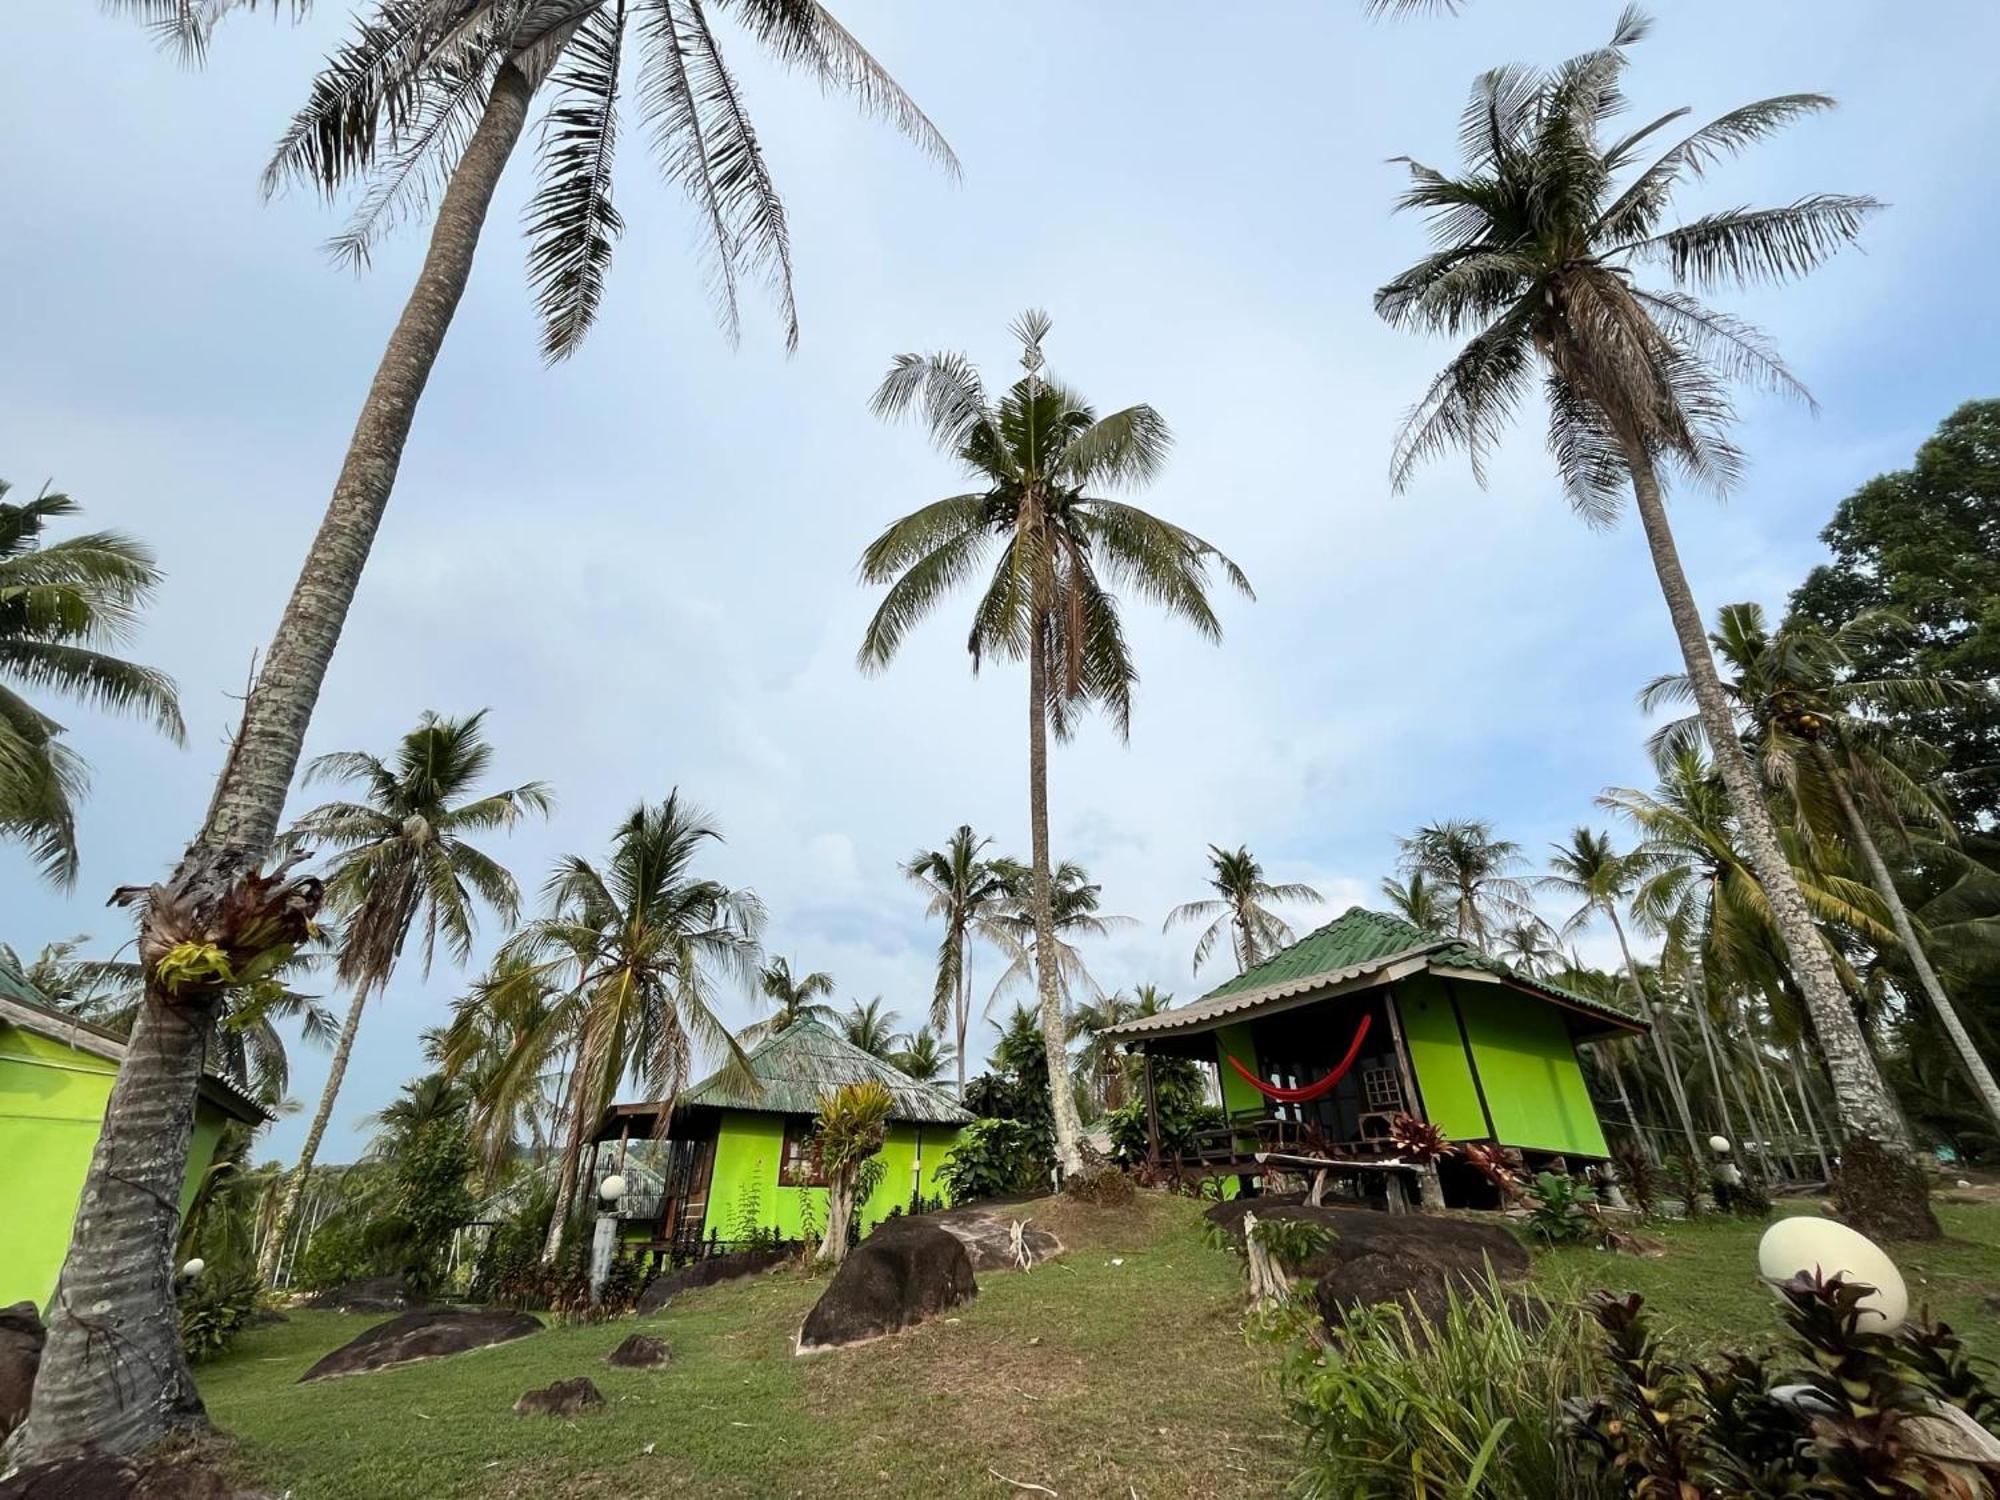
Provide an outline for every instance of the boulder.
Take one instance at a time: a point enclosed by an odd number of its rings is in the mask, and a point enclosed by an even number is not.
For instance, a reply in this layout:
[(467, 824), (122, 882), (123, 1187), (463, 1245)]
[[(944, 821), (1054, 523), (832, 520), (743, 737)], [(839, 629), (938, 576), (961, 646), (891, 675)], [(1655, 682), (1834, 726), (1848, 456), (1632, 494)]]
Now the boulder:
[(681, 1292), (765, 1271), (786, 1259), (788, 1253), (775, 1249), (755, 1249), (705, 1256), (650, 1281), (640, 1296), (636, 1310), (641, 1315), (656, 1313)]
[(1259, 1219), (1308, 1219), (1333, 1229), (1335, 1239), (1297, 1272), (1315, 1280), (1315, 1298), (1328, 1326), (1337, 1326), (1351, 1308), (1384, 1302), (1413, 1303), (1427, 1317), (1437, 1318), (1445, 1308), (1448, 1288), (1485, 1287), (1489, 1262), (1495, 1277), (1504, 1282), (1524, 1277), (1530, 1260), (1522, 1244), (1503, 1226), (1417, 1213), (1392, 1214), (1360, 1209), (1313, 1207), (1266, 1198), (1237, 1199), (1211, 1208), (1206, 1217), (1240, 1240), (1244, 1213), (1254, 1212)]
[(515, 1403), (514, 1410), (517, 1415), (542, 1415), (567, 1418), (576, 1416), (589, 1409), (605, 1405), (605, 1399), (590, 1378), (581, 1376), (566, 1380), (559, 1380), (548, 1386), (526, 1392)]
[(605, 1357), (605, 1363), (612, 1368), (649, 1369), (662, 1367), (669, 1363), (672, 1357), (670, 1346), (663, 1340), (647, 1334), (636, 1333), (629, 1336)]
[(419, 1304), (410, 1295), (400, 1275), (386, 1275), (356, 1279), (319, 1292), (306, 1299), (304, 1305), (310, 1308), (351, 1313), (393, 1313), (405, 1311)]
[(46, 1334), (34, 1303), (24, 1301), (0, 1310), (0, 1436), (7, 1434), (25, 1418)]
[(373, 1327), (324, 1357), (299, 1378), (301, 1383), (389, 1367), (449, 1355), (513, 1340), (541, 1331), (542, 1324), (530, 1314), (493, 1309), (434, 1308), (411, 1311)]
[(1608, 1250), (1641, 1258), (1662, 1258), (1667, 1255), (1669, 1246), (1663, 1241), (1631, 1231), (1613, 1228), (1605, 1233), (1603, 1243)]
[(970, 1300), (977, 1292), (971, 1261), (961, 1240), (937, 1225), (921, 1219), (889, 1220), (850, 1251), (803, 1324), (796, 1351), (805, 1354), (895, 1333)]
[[(972, 1208), (928, 1216), (927, 1221), (936, 1224), (958, 1239), (965, 1247), (974, 1272), (979, 1273), (1020, 1269), (1012, 1242), (1012, 1226), (1015, 1220), (1004, 1212), (996, 1213)], [(1065, 1246), (1054, 1234), (1029, 1223), (1023, 1234), (1033, 1263), (1038, 1263), (1062, 1252)]]
[(227, 1477), (223, 1449), (212, 1443), (169, 1444), (141, 1458), (117, 1457), (91, 1451), (24, 1468), (0, 1481), (0, 1500), (275, 1500), (268, 1490), (243, 1488)]

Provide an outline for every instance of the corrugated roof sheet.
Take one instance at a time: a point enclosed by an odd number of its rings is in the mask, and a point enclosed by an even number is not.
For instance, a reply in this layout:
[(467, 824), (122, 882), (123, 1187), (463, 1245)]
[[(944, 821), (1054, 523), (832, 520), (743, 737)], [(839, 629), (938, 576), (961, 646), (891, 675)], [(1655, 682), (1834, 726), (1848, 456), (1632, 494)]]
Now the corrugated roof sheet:
[(1221, 985), (1191, 1004), (1106, 1029), (1105, 1036), (1133, 1038), (1211, 1026), (1226, 1018), (1244, 1015), (1267, 1005), (1368, 976), (1408, 959), (1420, 959), (1424, 965), (1473, 969), (1491, 973), (1527, 991), (1627, 1028), (1641, 1024), (1617, 1009), (1521, 974), (1462, 940), (1429, 933), (1397, 917), (1356, 906), (1316, 931)]
[(681, 1099), (682, 1105), (800, 1114), (816, 1114), (821, 1098), (836, 1087), (873, 1079), (888, 1088), (895, 1102), (890, 1119), (911, 1123), (959, 1125), (969, 1123), (974, 1116), (940, 1091), (919, 1082), (853, 1044), (815, 1020), (800, 1020), (760, 1043), (747, 1054), (750, 1069), (763, 1086), (754, 1097), (730, 1082), (722, 1069), (692, 1087)]

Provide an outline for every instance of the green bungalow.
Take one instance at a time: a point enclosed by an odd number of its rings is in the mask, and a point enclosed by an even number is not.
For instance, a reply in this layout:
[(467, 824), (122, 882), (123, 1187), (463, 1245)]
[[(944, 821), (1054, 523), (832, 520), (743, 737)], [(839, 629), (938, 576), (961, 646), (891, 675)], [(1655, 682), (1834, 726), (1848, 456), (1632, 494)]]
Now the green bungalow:
[(813, 1020), (800, 1020), (761, 1042), (746, 1055), (760, 1088), (748, 1092), (719, 1071), (684, 1092), (663, 1128), (658, 1104), (615, 1104), (604, 1114), (594, 1146), (592, 1180), (622, 1164), (635, 1143), (662, 1140), (666, 1147), (655, 1163), (661, 1192), (621, 1204), (627, 1246), (658, 1259), (682, 1259), (769, 1233), (790, 1242), (827, 1223), (827, 1185), (813, 1174), (811, 1141), (820, 1098), (842, 1085), (872, 1080), (887, 1086), (894, 1100), (877, 1186), (855, 1213), (863, 1233), (897, 1209), (939, 1197), (938, 1175), (973, 1117), (943, 1092), (918, 1082)]
[[(26, 1300), (45, 1308), (53, 1294), (112, 1084), (127, 1047), (119, 1035), (48, 1007), (33, 989), (0, 973), (0, 1204), (0, 1306)], [(260, 1126), (271, 1117), (251, 1098), (225, 1079), (209, 1074), (201, 1082), (180, 1211), (186, 1213), (228, 1122)]]
[[(1178, 1153), (1162, 1152), (1156, 1107), (1149, 1111), (1149, 1149), (1165, 1166), (1184, 1173), (1236, 1179), (1247, 1190), (1268, 1172), (1322, 1159), (1362, 1163), (1389, 1157), (1388, 1122), (1403, 1112), (1432, 1122), (1455, 1142), (1483, 1141), (1517, 1149), (1532, 1170), (1560, 1157), (1579, 1166), (1606, 1158), (1606, 1139), (1583, 1078), (1576, 1050), (1581, 1042), (1644, 1031), (1643, 1024), (1614, 1009), (1523, 974), (1457, 939), (1436, 936), (1392, 916), (1356, 908), (1186, 1006), (1113, 1026), (1106, 1034), (1149, 1060), (1159, 1057), (1188, 1058), (1216, 1069), (1227, 1123)], [(1486, 1181), (1459, 1160), (1441, 1163), (1437, 1181), (1449, 1206), (1482, 1206), (1492, 1200)], [(1382, 1187), (1392, 1173), (1355, 1172), (1356, 1184)]]

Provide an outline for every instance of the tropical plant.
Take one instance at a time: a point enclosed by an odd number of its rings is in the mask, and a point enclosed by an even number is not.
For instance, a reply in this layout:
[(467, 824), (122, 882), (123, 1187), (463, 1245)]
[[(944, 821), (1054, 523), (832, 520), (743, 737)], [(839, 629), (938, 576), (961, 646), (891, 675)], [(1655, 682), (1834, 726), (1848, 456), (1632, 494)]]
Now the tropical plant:
[(429, 975), (440, 937), (456, 962), (469, 958), (476, 928), (476, 906), (483, 902), (508, 926), (518, 918), (519, 892), (511, 873), (469, 841), (473, 836), (510, 829), (525, 813), (547, 814), (554, 802), (547, 785), (535, 781), (492, 793), (477, 791), (491, 766), (492, 748), (483, 733), (484, 709), (459, 719), (426, 712), (388, 760), (358, 750), (323, 754), (308, 766), (305, 783), (359, 784), (362, 800), (327, 802), (302, 815), (287, 837), (295, 846), (328, 850), (327, 901), (345, 919), (336, 972), (351, 994), (326, 1081), (258, 1270), (268, 1281), (339, 1095), (367, 999), (386, 988), (413, 930), (422, 925), (424, 974)]
[(60, 887), (73, 886), (79, 866), (74, 807), (88, 784), (85, 763), (63, 739), (65, 728), (21, 696), (24, 689), (59, 693), (89, 706), (143, 716), (177, 745), (185, 743), (185, 728), (170, 677), (105, 651), (129, 637), (162, 577), (151, 550), (125, 534), (103, 530), (45, 543), (42, 535), (49, 522), (79, 514), (80, 508), (69, 496), (45, 489), (25, 505), (6, 502), (10, 486), (0, 480), (0, 838), (23, 841), (42, 876)]
[(848, 1042), (873, 1057), (886, 1061), (891, 1059), (899, 1040), (897, 1028), (900, 1018), (896, 1012), (885, 1009), (882, 997), (878, 995), (865, 1002), (853, 1001), (847, 1013), (838, 1019), (839, 1030)]
[(1421, 869), (1410, 871), (1407, 881), (1387, 876), (1379, 884), (1380, 892), (1398, 915), (1426, 933), (1445, 933), (1453, 928), (1454, 916), (1441, 898), (1437, 886)]
[(470, 1101), (469, 1141), (479, 1163), (481, 1183), (488, 1191), (495, 1187), (523, 1135), (539, 1155), (553, 1137), (563, 1058), (573, 1040), (564, 1029), (573, 1012), (553, 975), (530, 956), (515, 952), (499, 961), (454, 1005), (451, 1020), (437, 1039), (436, 1059), (445, 1076), (464, 1088)]
[(559, 861), (544, 887), (547, 914), (527, 924), (501, 949), (490, 985), (503, 1005), (511, 988), (547, 985), (562, 994), (547, 1023), (568, 1051), (567, 1110), (544, 1260), (552, 1260), (561, 1246), (568, 1206), (576, 1195), (583, 1149), (626, 1072), (635, 1070), (661, 1112), (669, 1111), (685, 1082), (698, 1045), (721, 1055), (725, 1071), (751, 1094), (760, 1087), (715, 1007), (717, 974), (749, 986), (761, 968), (762, 906), (754, 894), (693, 873), (697, 856), (721, 835), (701, 811), (682, 801), (677, 788), (661, 804), (638, 804), (615, 831), (609, 859), (601, 866), (574, 854)]
[(1048, 1184), (1046, 1145), (1038, 1145), (1038, 1133), (1030, 1123), (1018, 1119), (980, 1118), (965, 1128), (953, 1153), (939, 1172), (938, 1182), (950, 1205), (957, 1206), (1007, 1194), (1047, 1190)]
[(956, 1050), (950, 1043), (941, 1041), (931, 1026), (925, 1025), (905, 1037), (901, 1048), (893, 1052), (888, 1059), (897, 1069), (919, 1083), (934, 1084), (958, 1057)]
[(873, 1079), (841, 1086), (820, 1099), (813, 1141), (819, 1173), (829, 1184), (828, 1220), (818, 1259), (838, 1265), (845, 1257), (856, 1206), (857, 1182), (865, 1164), (879, 1153), (886, 1137), (887, 1122), (894, 1101), (886, 1086)]
[(1023, 377), (994, 401), (971, 363), (959, 354), (899, 355), (876, 395), (874, 409), (884, 417), (919, 410), (935, 444), (969, 472), (976, 489), (929, 504), (890, 525), (863, 553), (862, 581), (889, 586), (859, 649), (863, 670), (885, 669), (911, 628), (998, 551), (967, 642), (975, 671), (989, 655), (1027, 663), (1031, 871), (1026, 910), (1034, 933), (1039, 1007), (1051, 1082), (1058, 1163), (1065, 1173), (1082, 1167), (1078, 1119), (1066, 1088), (1067, 1062), (1047, 810), (1048, 733), (1067, 739), (1082, 712), (1095, 705), (1107, 711), (1121, 737), (1129, 732), (1134, 666), (1111, 589), (1125, 588), (1160, 605), (1211, 640), (1221, 633), (1207, 594), (1211, 566), (1248, 595), (1248, 581), (1235, 565), (1204, 540), (1147, 512), (1090, 491), (1145, 483), (1162, 469), (1170, 438), (1165, 422), (1151, 407), (1139, 404), (1101, 418), (1081, 397), (1042, 374), (1048, 315), (1031, 310), (1012, 326), (1022, 346)]
[(1115, 1041), (1105, 1033), (1111, 1028), (1139, 1016), (1139, 1003), (1121, 993), (1113, 993), (1096, 1000), (1083, 1002), (1072, 1008), (1066, 1022), (1070, 1035), (1083, 1041), (1077, 1061), (1076, 1074), (1091, 1105), (1097, 1113), (1116, 1110), (1125, 1103), (1127, 1077), (1126, 1060), (1119, 1052)]
[[(1889, 716), (1976, 701), (1990, 695), (1982, 686), (1933, 675), (1884, 678), (1860, 675), (1857, 660), (1874, 640), (1907, 632), (1908, 622), (1888, 612), (1868, 612), (1827, 629), (1808, 621), (1789, 621), (1773, 633), (1755, 602), (1724, 605), (1711, 640), (1728, 674), (1722, 685), (1766, 781), (1788, 795), (1808, 836), (1816, 803), (1829, 799), (1888, 914), (1895, 938), (1920, 990), (1995, 1126), (2000, 1128), (2000, 1089), (1932, 966), (1870, 824), (1907, 834), (1906, 820), (1921, 820), (1948, 843), (1957, 837), (1949, 811), (1934, 792), (1906, 768), (1922, 750), (1887, 727)], [(1642, 707), (1689, 701), (1694, 688), (1685, 673), (1656, 678), (1641, 694)], [(1699, 715), (1663, 725), (1654, 742), (1664, 750), (1706, 738)]]
[(1292, 929), (1268, 907), (1271, 902), (1320, 902), (1323, 898), (1312, 886), (1302, 883), (1274, 884), (1265, 880), (1263, 868), (1245, 846), (1231, 852), (1211, 844), (1209, 883), (1217, 896), (1179, 905), (1167, 915), (1163, 932), (1182, 924), (1209, 923), (1197, 941), (1192, 966), (1197, 973), (1223, 932), (1229, 932), (1239, 974), (1295, 941)]
[(754, 1045), (804, 1019), (833, 1024), (838, 1019), (832, 1008), (820, 1002), (820, 998), (834, 994), (834, 977), (823, 971), (813, 971), (794, 977), (788, 958), (776, 957), (760, 969), (757, 978), (758, 989), (776, 1008), (773, 1014), (744, 1029), (738, 1039), (745, 1045)]
[[(1099, 1000), (1104, 995), (1073, 939), (1080, 937), (1102, 937), (1139, 925), (1131, 917), (1101, 912), (1102, 888), (1079, 863), (1066, 860), (1055, 866), (1050, 879), (1050, 925), (1055, 974), (1065, 999), (1078, 993)], [(996, 860), (1013, 894), (1006, 909), (991, 924), (993, 935), (1012, 959), (993, 989), (990, 1003), (1028, 986), (1037, 973), (1039, 940), (1030, 895), (1033, 883), (1028, 870), (1013, 860)]]
[(1496, 927), (1503, 921), (1531, 918), (1529, 883), (1516, 873), (1524, 864), (1517, 842), (1495, 839), (1490, 821), (1475, 819), (1448, 819), (1420, 827), (1412, 836), (1399, 839), (1401, 869), (1413, 884), (1421, 876), (1436, 889), (1438, 907), (1449, 914), (1449, 925), (1458, 937), (1485, 949), (1494, 945)]
[[(1399, 489), (1422, 460), (1454, 445), (1467, 449), (1481, 478), (1485, 452), (1526, 392), (1537, 364), (1546, 372), (1550, 449), (1574, 508), (1593, 524), (1610, 524), (1628, 483), (1750, 864), (1764, 889), (1833, 1082), (1844, 1135), (1871, 1137), (1907, 1164), (1910, 1138), (1852, 1014), (1739, 741), (1665, 512), (1662, 466), (1719, 486), (1734, 478), (1740, 459), (1726, 438), (1730, 381), (1746, 378), (1787, 393), (1804, 393), (1757, 330), (1681, 289), (1643, 286), (1635, 270), (1663, 259), (1674, 281), (1697, 289), (1785, 281), (1808, 271), (1854, 238), (1877, 203), (1868, 197), (1819, 193), (1777, 208), (1728, 208), (1663, 228), (1675, 187), (1796, 120), (1832, 106), (1824, 95), (1792, 93), (1738, 107), (1693, 132), (1620, 185), (1641, 148), (1686, 111), (1674, 111), (1607, 143), (1602, 133), (1627, 102), (1621, 84), (1631, 46), (1647, 32), (1645, 17), (1628, 8), (1608, 44), (1545, 73), (1513, 66), (1480, 77), (1463, 116), (1464, 171), (1456, 178), (1414, 161), (1400, 207), (1429, 213), (1436, 250), (1377, 291), (1376, 310), (1392, 325), (1470, 338), (1411, 413), (1397, 444), (1392, 473)], [(1909, 1235), (1939, 1232), (1914, 1165), (1881, 1187), (1881, 1225)]]
[(1529, 915), (1507, 925), (1497, 935), (1494, 954), (1514, 968), (1533, 978), (1545, 978), (1567, 959), (1557, 936), (1547, 923), (1537, 916)]
[(1527, 1226), (1531, 1232), (1550, 1244), (1579, 1244), (1593, 1237), (1598, 1225), (1595, 1217), (1596, 1193), (1590, 1186), (1568, 1175), (1543, 1170), (1535, 1176), (1524, 1194), (1528, 1210)]
[(1560, 929), (1565, 937), (1573, 935), (1597, 915), (1602, 915), (1613, 929), (1639, 1015), (1647, 1022), (1650, 1039), (1688, 1150), (1698, 1155), (1702, 1147), (1694, 1125), (1680, 1071), (1674, 1060), (1663, 1014), (1654, 1007), (1633, 956), (1619, 909), (1629, 900), (1636, 880), (1644, 873), (1648, 855), (1644, 849), (1621, 854), (1615, 850), (1610, 835), (1580, 824), (1574, 829), (1569, 842), (1552, 844), (1549, 871), (1536, 884), (1576, 899), (1580, 904)]
[(254, 1321), (263, 1287), (255, 1272), (247, 1266), (230, 1271), (208, 1271), (184, 1281), (177, 1299), (177, 1322), (181, 1347), (191, 1363), (203, 1363), (229, 1350), (239, 1333)]
[[(159, 966), (185, 942), (210, 945), (248, 966), (310, 919), (315, 886), (263, 875), (313, 709), (383, 515), (417, 408), (468, 280), (487, 212), (544, 80), (556, 91), (539, 136), (543, 166), (528, 214), (529, 264), (549, 355), (571, 352), (594, 319), (620, 218), (608, 192), (626, 40), (636, 25), (637, 96), (666, 176), (689, 191), (710, 249), (716, 298), (732, 331), (740, 276), (747, 272), (772, 286), (791, 336), (790, 244), (786, 219), (733, 74), (725, 66), (704, 0), (639, 5), (610, 0), (524, 7), (501, 0), (383, 0), (333, 57), (275, 152), (265, 182), (304, 181), (328, 193), (368, 180), (341, 248), (364, 257), (377, 232), (435, 203), (432, 232), (413, 288), (374, 375), (319, 529), (250, 692), (203, 822), (167, 881), (131, 898), (142, 905), (140, 955), (149, 983), (131, 1054), (145, 1063), (120, 1070), (84, 1192), (97, 1207), (68, 1256), (38, 1380), (35, 1409), (13, 1450), (24, 1462), (84, 1446), (127, 1453), (206, 1418), (177, 1343), (166, 1265), (204, 1050), (221, 982)], [(938, 133), (859, 43), (816, 0), (741, 0), (729, 8), (757, 43), (833, 90), (847, 92), (950, 164)], [(162, 0), (170, 20), (213, 13), (201, 0)]]
[(971, 941), (976, 935), (1000, 942), (1011, 950), (1012, 940), (994, 929), (995, 920), (1014, 897), (1009, 872), (982, 854), (991, 841), (977, 836), (969, 825), (959, 825), (943, 849), (917, 852), (904, 866), (905, 873), (928, 897), (927, 915), (943, 919), (946, 928), (940, 947), (929, 1025), (940, 1033), (951, 1026), (959, 1095), (964, 1095), (968, 1028), (971, 1016)]

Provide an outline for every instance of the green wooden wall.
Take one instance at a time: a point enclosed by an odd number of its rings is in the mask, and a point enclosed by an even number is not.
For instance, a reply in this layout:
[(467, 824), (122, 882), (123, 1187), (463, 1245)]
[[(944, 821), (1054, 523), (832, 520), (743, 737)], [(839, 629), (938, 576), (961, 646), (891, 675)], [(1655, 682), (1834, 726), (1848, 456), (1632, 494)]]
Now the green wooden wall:
[(1446, 983), (1429, 974), (1421, 974), (1394, 985), (1395, 1003), (1426, 1117), (1453, 1139), (1480, 1139), (1489, 1134)]
[(1241, 1111), (1262, 1109), (1265, 1097), (1228, 1065), (1227, 1059), (1233, 1055), (1253, 1074), (1259, 1074), (1259, 1062), (1250, 1026), (1245, 1023), (1221, 1028), (1215, 1033), (1218, 1050), (1218, 1069), (1225, 1113), (1231, 1115)]
[[(787, 1239), (801, 1239), (809, 1216), (816, 1233), (825, 1230), (828, 1189), (780, 1185), (784, 1115), (749, 1111), (724, 1111), (720, 1124), (703, 1233), (704, 1238), (739, 1239), (748, 1220)], [(961, 1135), (957, 1127), (891, 1123), (881, 1154), (886, 1167), (881, 1182), (857, 1213), (864, 1233), (899, 1207), (906, 1209), (915, 1190), (928, 1199), (942, 1194), (936, 1179)]]

